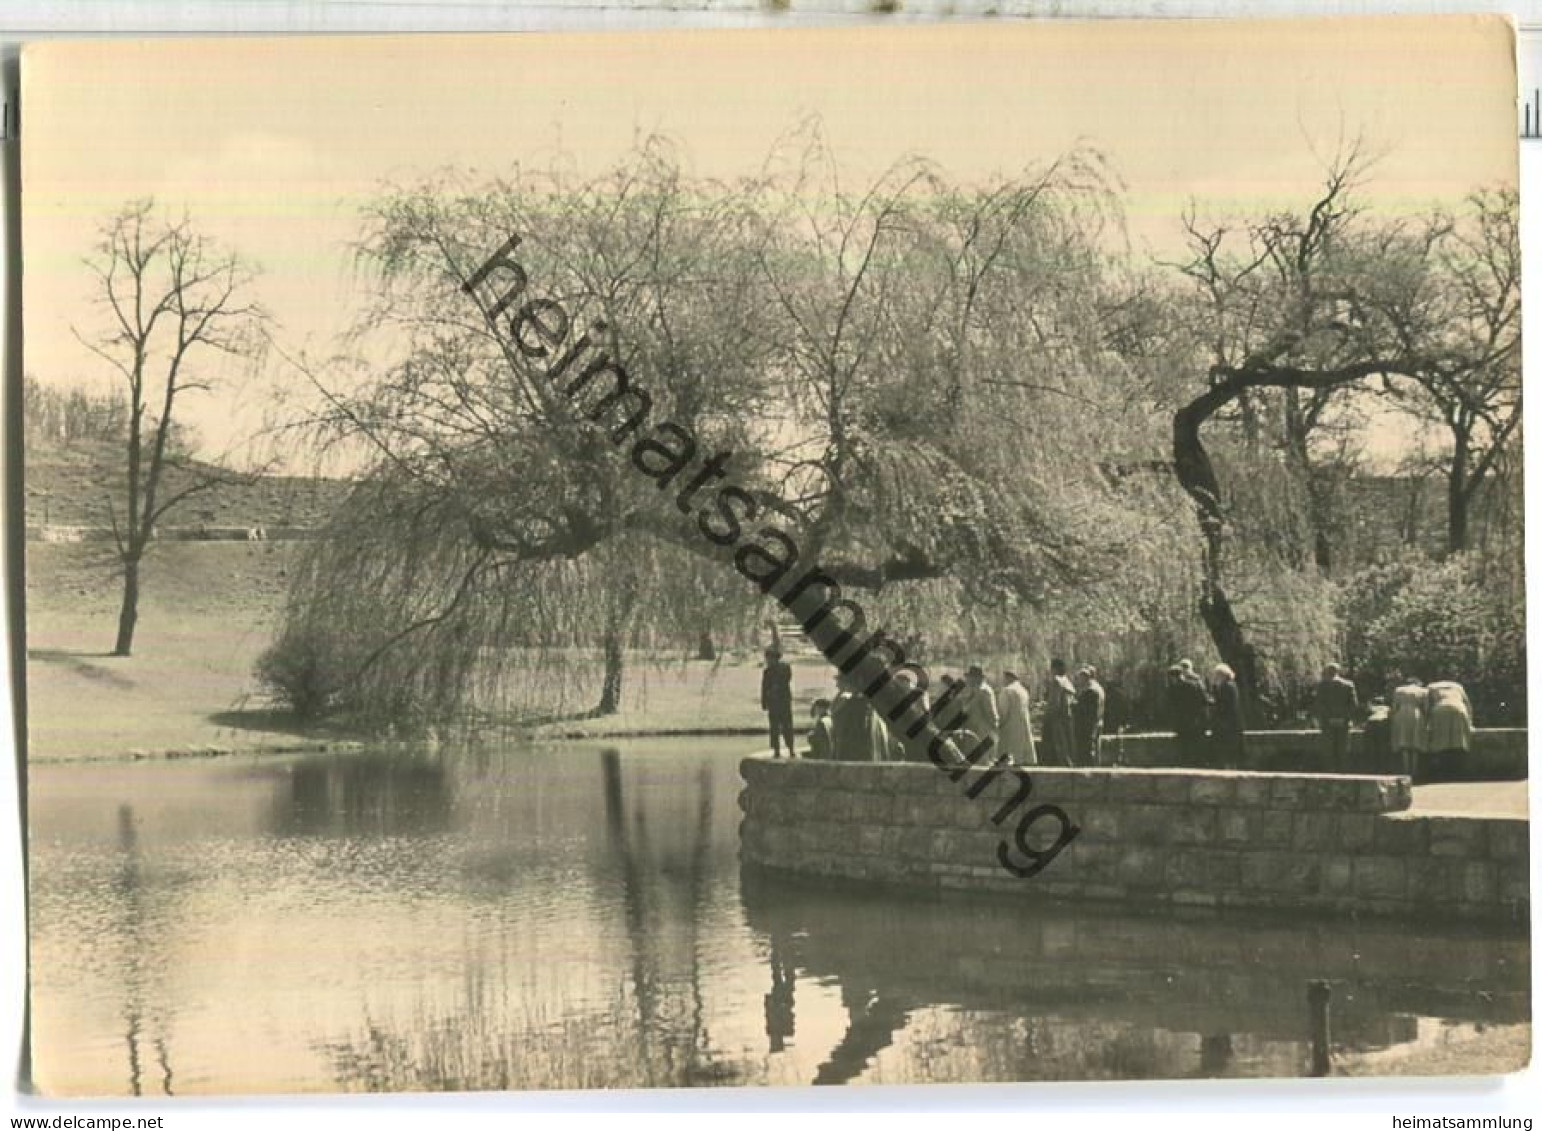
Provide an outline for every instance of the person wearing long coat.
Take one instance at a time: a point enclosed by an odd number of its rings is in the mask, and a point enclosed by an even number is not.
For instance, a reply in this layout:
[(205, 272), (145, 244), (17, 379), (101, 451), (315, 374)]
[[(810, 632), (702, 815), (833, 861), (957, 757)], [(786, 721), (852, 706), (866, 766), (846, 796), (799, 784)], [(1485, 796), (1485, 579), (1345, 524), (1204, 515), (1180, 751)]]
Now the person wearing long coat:
[(1212, 716), (1211, 737), (1215, 767), (1223, 769), (1241, 769), (1246, 764), (1245, 734), (1241, 697), (1233, 669), (1229, 665), (1219, 664), (1212, 672)]
[(1065, 661), (1052, 658), (1046, 693), (1046, 706), (1043, 737), (1045, 752), (1045, 765), (1070, 766), (1075, 764), (1074, 706), (1076, 698), (1075, 688), (1067, 677)]
[(890, 760), (890, 743), (886, 725), (865, 695), (858, 694), (843, 675), (841, 682), (842, 694), (837, 697), (831, 712), (831, 735), (834, 760), (849, 762), (884, 762)]
[(1029, 693), (1014, 672), (1004, 672), (1004, 683), (998, 699), (1000, 718), (998, 744), (1001, 754), (1017, 765), (1036, 765), (1038, 760), (1031, 728)]
[(1428, 684), (1428, 704), (1426, 750), (1435, 753), (1454, 751), (1466, 752), (1470, 750), (1473, 726), (1471, 705), (1465, 689), (1455, 681), (1439, 681)]
[(1185, 662), (1169, 668), (1168, 675), (1167, 696), (1171, 727), (1176, 739), (1178, 765), (1189, 765), (1196, 757), (1203, 760), (1211, 702), (1203, 682), (1192, 670), (1192, 665), (1184, 667)]
[[(928, 760), (928, 745), (923, 733), (913, 737), (909, 734), (911, 724), (903, 717), (889, 719), (891, 760), (923, 762)], [(897, 689), (908, 699), (912, 699), (911, 710), (935, 720), (932, 703), (929, 694), (923, 689), (918, 689), (918, 681), (912, 670), (900, 669), (893, 677)]]
[(1073, 718), (1075, 741), (1075, 764), (1096, 767), (1100, 764), (1101, 742), (1106, 694), (1102, 686), (1096, 679), (1094, 668), (1084, 667), (1078, 671), (1074, 683), (1077, 690)]
[(1412, 776), (1416, 773), (1418, 758), (1426, 749), (1429, 697), (1428, 689), (1417, 679), (1410, 679), (1393, 690), (1390, 721), (1390, 745), (1404, 772)]
[(979, 741), (989, 737), (994, 743), (999, 741), (1000, 716), (994, 691), (985, 679), (983, 669), (975, 664), (966, 671), (964, 693), (961, 698), (964, 717), (963, 726)]

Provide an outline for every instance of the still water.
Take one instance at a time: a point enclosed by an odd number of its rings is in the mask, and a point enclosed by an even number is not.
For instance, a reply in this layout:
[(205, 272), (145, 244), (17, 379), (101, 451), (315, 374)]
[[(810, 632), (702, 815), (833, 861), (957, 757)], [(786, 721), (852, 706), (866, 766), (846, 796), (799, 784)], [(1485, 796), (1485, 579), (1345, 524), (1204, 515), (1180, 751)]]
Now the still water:
[(1338, 921), (1146, 916), (965, 897), (936, 900), (809, 887), (741, 871), (737, 854), (739, 759), (753, 742), (713, 738), (412, 754), (333, 754), (280, 759), (39, 766), (29, 777), (34, 1079), (54, 1095), (558, 1088), (1302, 1075), (1309, 1060), (1306, 980), (1332, 979), (1334, 1040), (1340, 1057), (1376, 1063), (1490, 1026), (1529, 1020), (1525, 934)]

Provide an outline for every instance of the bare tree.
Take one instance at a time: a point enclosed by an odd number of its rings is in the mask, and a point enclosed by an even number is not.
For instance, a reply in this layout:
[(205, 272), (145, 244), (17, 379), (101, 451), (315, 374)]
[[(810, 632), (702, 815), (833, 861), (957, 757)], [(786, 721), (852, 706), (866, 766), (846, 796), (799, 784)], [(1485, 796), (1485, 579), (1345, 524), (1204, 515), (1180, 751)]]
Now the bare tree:
[(1281, 213), (1235, 227), (1201, 225), (1186, 218), (1190, 256), (1179, 268), (1198, 296), (1193, 334), (1208, 367), (1207, 388), (1175, 410), (1171, 427), (1175, 477), (1194, 503), (1204, 544), (1204, 572), (1199, 611), (1220, 655), (1237, 673), (1250, 713), (1256, 713), (1262, 672), (1257, 647), (1241, 621), (1227, 585), (1228, 507), (1220, 476), (1200, 432), (1227, 409), (1263, 391), (1284, 390), (1288, 438), (1299, 453), (1336, 393), (1372, 378), (1426, 380), (1435, 372), (1449, 372), (1454, 380), (1469, 380), (1476, 357), (1470, 350), (1454, 349), (1445, 332), (1442, 307), (1450, 282), (1442, 277), (1439, 250), (1451, 231), (1449, 219), (1437, 214), (1414, 220), (1381, 220), (1366, 216), (1353, 199), (1368, 162), (1352, 147), (1329, 168), (1320, 196), (1301, 214)]
[[(75, 331), (80, 342), (113, 367), (126, 382), (128, 399), (124, 500), (110, 502), (110, 516), (124, 583), (114, 655), (131, 655), (138, 616), (141, 564), (161, 518), (189, 497), (214, 486), (224, 478), (217, 470), (185, 459), (174, 445), (178, 405), (187, 393), (210, 390), (221, 361), (235, 359), (250, 362), (261, 356), (266, 312), (246, 296), (255, 273), (247, 263), (197, 231), (187, 217), (174, 221), (159, 219), (152, 199), (132, 202), (103, 224), (94, 254), (85, 261), (95, 278), (106, 329), (91, 337)], [(177, 464), (192, 472), (183, 486), (163, 495), (165, 471)]]
[(1477, 496), (1520, 431), (1522, 415), (1519, 276), (1520, 265), (1518, 193), (1510, 189), (1476, 191), (1469, 197), (1467, 214), (1453, 223), (1438, 252), (1444, 283), (1439, 297), (1440, 343), (1414, 382), (1399, 386), (1388, 382), (1388, 390), (1415, 415), (1442, 426), (1450, 441), (1450, 450), (1443, 462), (1447, 505), (1447, 549), (1454, 554), (1470, 547), (1470, 517)]

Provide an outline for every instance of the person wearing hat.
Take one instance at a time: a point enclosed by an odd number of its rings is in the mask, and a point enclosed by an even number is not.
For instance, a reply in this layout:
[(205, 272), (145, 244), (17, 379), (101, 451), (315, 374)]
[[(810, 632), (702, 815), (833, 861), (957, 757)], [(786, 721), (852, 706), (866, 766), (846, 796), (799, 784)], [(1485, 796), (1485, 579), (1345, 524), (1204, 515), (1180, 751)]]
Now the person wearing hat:
[(1076, 764), (1075, 751), (1074, 711), (1076, 690), (1067, 676), (1067, 666), (1063, 659), (1056, 658), (1051, 660), (1046, 693), (1046, 708), (1044, 724), (1045, 763), (1054, 766), (1071, 766)]
[[(890, 717), (890, 721), (894, 724), (890, 730), (890, 752), (892, 760), (923, 762), (928, 760), (927, 745), (922, 736), (912, 737), (908, 732), (907, 719)], [(911, 711), (929, 718), (933, 717), (932, 703), (926, 690), (920, 687), (915, 672), (906, 667), (895, 672), (893, 679), (904, 700), (911, 701)]]
[(978, 665), (971, 665), (966, 672), (964, 681), (966, 688), (963, 698), (964, 725), (977, 742), (989, 737), (993, 743), (998, 739), (1000, 719), (994, 691), (985, 679), (983, 668)]
[(1192, 662), (1184, 660), (1168, 669), (1167, 695), (1171, 726), (1177, 740), (1176, 756), (1178, 765), (1204, 765), (1208, 761), (1210, 752), (1206, 746), (1211, 702), (1209, 694), (1193, 669)]
[(783, 660), (779, 648), (772, 647), (765, 651), (766, 664), (762, 674), (761, 689), (761, 709), (767, 712), (773, 753), (776, 758), (781, 758), (781, 741), (785, 738), (788, 756), (795, 757), (792, 702), (792, 674), (790, 666)]
[(1076, 691), (1074, 718), (1076, 764), (1093, 767), (1099, 766), (1101, 759), (1101, 738), (1103, 729), (1106, 692), (1096, 677), (1096, 669), (1086, 665), (1078, 670), (1074, 680)]
[(831, 734), (834, 760), (848, 762), (884, 762), (892, 760), (888, 728), (867, 697), (860, 692), (860, 683), (852, 674), (842, 672), (837, 676), (837, 684), (840, 692), (831, 707)]

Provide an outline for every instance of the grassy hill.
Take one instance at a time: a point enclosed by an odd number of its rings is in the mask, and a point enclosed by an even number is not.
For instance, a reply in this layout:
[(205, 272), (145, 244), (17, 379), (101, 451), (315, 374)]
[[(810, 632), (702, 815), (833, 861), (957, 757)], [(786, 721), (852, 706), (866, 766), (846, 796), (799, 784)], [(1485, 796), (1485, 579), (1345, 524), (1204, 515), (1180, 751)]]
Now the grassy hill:
[[(290, 571), (306, 542), (187, 542), (153, 544), (144, 566), (139, 628), (133, 658), (110, 656), (122, 584), (108, 544), (27, 544), (27, 698), (30, 760), (121, 758), (135, 751), (156, 752), (216, 748), (237, 752), (293, 748), (294, 741), (337, 738), (332, 728), (301, 728), (269, 707), (253, 674), (253, 665), (278, 628)], [(765, 720), (758, 699), (760, 668), (755, 650), (741, 650), (716, 663), (635, 655), (628, 674), (622, 712), (611, 717), (555, 723), (544, 729), (548, 736), (739, 729), (758, 735)], [(833, 675), (820, 656), (797, 658), (796, 691), (800, 726), (813, 696), (833, 694)], [(724, 746), (729, 753), (754, 747), (756, 741)]]
[[(329, 728), (300, 728), (267, 705), (252, 669), (278, 627), (292, 567), (307, 547), (303, 541), (228, 542), (163, 539), (152, 544), (143, 566), (139, 627), (132, 658), (110, 656), (121, 594), (121, 571), (110, 542), (26, 543), (26, 621), (29, 758), (36, 760), (113, 758), (139, 752), (291, 750), (293, 742), (337, 737)], [(588, 734), (742, 728), (757, 734), (765, 719), (760, 709), (758, 652), (750, 648), (711, 664), (673, 657), (633, 657), (621, 713), (604, 719), (554, 723), (549, 734)], [(109, 445), (76, 444), (65, 449), (30, 446), (27, 456), (27, 523), (103, 527), (108, 493), (122, 492), (119, 452)], [(211, 489), (163, 522), (165, 526), (318, 526), (345, 495), (344, 482), (278, 476)], [(800, 719), (813, 696), (832, 693), (829, 667), (817, 655), (801, 659), (797, 681)], [(168, 477), (170, 491), (187, 480)]]
[[(302, 542), (186, 542), (167, 540), (153, 543), (143, 566), (139, 629), (132, 659), (109, 657), (121, 595), (121, 572), (110, 541), (59, 544), (29, 541), (26, 556), (26, 623), (30, 752), (33, 758), (96, 757), (137, 749), (166, 749), (186, 746), (265, 747), (284, 737), (264, 730), (262, 717), (242, 722), (258, 694), (251, 668), (270, 640), (284, 601), (290, 564), (303, 548)], [(26, 449), (26, 524), (98, 527), (110, 526), (109, 497), (124, 505), (122, 454), (116, 443), (79, 441), (66, 446), (32, 441)], [(162, 520), (161, 527), (319, 527), (346, 495), (345, 481), (270, 475), (248, 483), (220, 484), (192, 497)], [(188, 471), (169, 468), (161, 490), (176, 493), (193, 482)]]
[[(27, 525), (110, 526), (109, 498), (121, 509), (125, 500), (123, 451), (118, 445), (101, 442), (80, 442), (66, 447), (31, 442), (26, 452), (25, 511)], [(194, 495), (163, 518), (162, 526), (317, 527), (344, 498), (349, 485), (346, 481), (292, 476), (263, 476), (250, 483), (221, 484)], [(168, 467), (161, 489), (163, 498), (180, 491), (197, 480), (188, 471)]]

